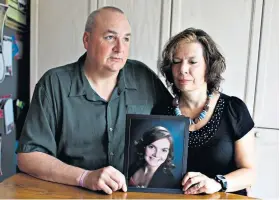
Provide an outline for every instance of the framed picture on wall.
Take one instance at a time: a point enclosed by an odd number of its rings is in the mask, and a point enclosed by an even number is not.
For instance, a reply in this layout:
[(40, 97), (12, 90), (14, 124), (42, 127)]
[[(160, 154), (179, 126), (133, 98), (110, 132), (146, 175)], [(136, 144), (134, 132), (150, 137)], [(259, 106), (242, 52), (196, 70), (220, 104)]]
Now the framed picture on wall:
[(124, 168), (124, 173), (127, 181), (128, 191), (149, 192), (172, 193), (182, 193), (182, 189), (181, 182), (187, 171), (188, 140), (189, 138), (189, 119), (182, 116), (171, 116), (149, 115), (134, 115), (128, 114), (126, 120), (126, 132)]

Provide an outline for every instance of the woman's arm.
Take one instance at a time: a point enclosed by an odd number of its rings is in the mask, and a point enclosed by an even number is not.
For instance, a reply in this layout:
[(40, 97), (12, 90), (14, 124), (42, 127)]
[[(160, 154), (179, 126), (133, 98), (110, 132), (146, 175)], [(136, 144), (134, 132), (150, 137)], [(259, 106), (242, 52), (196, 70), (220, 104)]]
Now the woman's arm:
[(228, 183), (228, 187), (227, 192), (231, 192), (240, 190), (251, 186), (255, 180), (255, 159), (254, 138), (253, 131), (250, 131), (250, 132), (240, 139), (235, 142), (235, 160), (236, 164), (239, 169), (228, 174), (225, 177)]
[[(235, 160), (236, 164), (239, 169), (232, 172), (228, 174), (224, 175), (227, 181), (228, 185), (226, 192), (232, 192), (240, 190), (249, 187), (253, 184), (255, 177), (255, 163), (254, 144), (254, 140), (253, 131), (251, 131), (243, 137), (235, 142)], [(198, 172), (188, 172), (184, 178), (182, 182), (184, 194), (194, 194), (205, 193), (209, 194), (217, 192), (221, 189), (221, 185), (215, 180), (210, 178), (205, 175)]]

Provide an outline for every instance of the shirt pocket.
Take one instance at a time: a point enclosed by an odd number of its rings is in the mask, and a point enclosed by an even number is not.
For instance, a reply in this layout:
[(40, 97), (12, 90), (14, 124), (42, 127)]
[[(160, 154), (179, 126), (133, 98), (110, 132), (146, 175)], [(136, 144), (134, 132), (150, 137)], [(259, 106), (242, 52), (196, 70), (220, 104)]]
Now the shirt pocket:
[(127, 110), (126, 108), (127, 112), (125, 113), (130, 114), (143, 114), (150, 115), (153, 107), (153, 105), (151, 104), (140, 105), (142, 104), (138, 105), (127, 105)]

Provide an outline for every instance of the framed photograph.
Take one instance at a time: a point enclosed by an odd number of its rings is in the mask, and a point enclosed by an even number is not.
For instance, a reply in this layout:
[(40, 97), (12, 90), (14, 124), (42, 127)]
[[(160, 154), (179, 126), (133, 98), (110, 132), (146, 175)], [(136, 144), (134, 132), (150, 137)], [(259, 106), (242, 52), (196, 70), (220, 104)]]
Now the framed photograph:
[(147, 192), (172, 193), (183, 193), (181, 183), (182, 180), (187, 171), (188, 139), (189, 141), (189, 119), (182, 116), (171, 116), (149, 115), (135, 115), (127, 114), (126, 121), (126, 132), (124, 168), (124, 173), (127, 181), (128, 191)]

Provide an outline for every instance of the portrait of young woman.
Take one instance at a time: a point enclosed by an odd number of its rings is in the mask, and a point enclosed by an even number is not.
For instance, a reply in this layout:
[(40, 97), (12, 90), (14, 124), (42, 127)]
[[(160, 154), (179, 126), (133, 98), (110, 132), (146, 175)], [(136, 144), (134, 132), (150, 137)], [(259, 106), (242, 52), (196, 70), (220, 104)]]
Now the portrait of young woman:
[(164, 116), (164, 119), (157, 116), (133, 115), (133, 117), (128, 120), (127, 138), (126, 142), (127, 146), (125, 153), (126, 161), (125, 166), (127, 166), (126, 177), (127, 177), (128, 187), (140, 190), (152, 192), (155, 191), (162, 191), (162, 189), (166, 192), (177, 192), (182, 193), (182, 189), (181, 183), (183, 176), (186, 171), (186, 167), (188, 132), (188, 118), (182, 117)]

